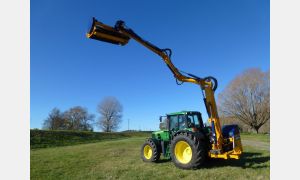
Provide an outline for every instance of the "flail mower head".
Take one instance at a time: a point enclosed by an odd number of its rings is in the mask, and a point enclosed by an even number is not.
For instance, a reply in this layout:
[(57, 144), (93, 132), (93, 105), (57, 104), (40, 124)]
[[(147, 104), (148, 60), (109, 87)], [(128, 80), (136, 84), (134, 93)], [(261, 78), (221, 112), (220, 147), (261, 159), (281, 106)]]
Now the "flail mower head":
[(94, 18), (93, 19), (92, 25), (87, 35), (87, 37), (93, 39), (110, 43), (119, 45), (123, 45), (122, 46), (127, 44), (130, 38), (127, 36), (119, 32), (114, 28), (104, 24), (98, 21)]

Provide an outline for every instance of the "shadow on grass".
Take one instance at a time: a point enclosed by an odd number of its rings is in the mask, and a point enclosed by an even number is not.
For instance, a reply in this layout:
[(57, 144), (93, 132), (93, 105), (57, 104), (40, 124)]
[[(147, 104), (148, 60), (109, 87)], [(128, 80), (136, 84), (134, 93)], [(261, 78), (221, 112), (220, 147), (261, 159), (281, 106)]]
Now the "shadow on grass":
[(256, 153), (248, 152), (244, 152), (241, 157), (241, 158), (237, 160), (235, 159), (230, 159), (226, 160), (222, 159), (210, 159), (207, 161), (206, 162), (203, 167), (206, 168), (211, 168), (229, 166), (234, 167), (249, 168), (256, 169), (269, 167), (270, 166), (264, 163), (268, 163), (266, 162), (270, 161), (270, 156), (262, 156), (262, 153)]
[[(204, 163), (202, 168), (207, 168), (226, 167), (226, 166), (230, 167), (234, 167), (249, 168), (256, 169), (269, 167), (270, 166), (264, 163), (268, 163), (266, 162), (270, 161), (270, 156), (263, 156), (262, 153), (258, 153), (244, 152), (239, 160), (233, 159), (226, 159), (228, 160), (222, 159), (209, 159)], [(169, 159), (161, 159), (156, 163), (162, 163), (171, 162), (171, 160)]]
[(155, 163), (162, 163), (171, 162), (171, 159), (160, 159)]

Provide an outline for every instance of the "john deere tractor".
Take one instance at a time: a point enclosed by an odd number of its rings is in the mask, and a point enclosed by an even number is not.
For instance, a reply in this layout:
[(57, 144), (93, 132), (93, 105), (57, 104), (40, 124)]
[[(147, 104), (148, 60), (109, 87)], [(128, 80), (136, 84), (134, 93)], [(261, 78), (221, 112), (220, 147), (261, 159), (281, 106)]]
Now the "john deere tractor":
[(193, 111), (185, 111), (167, 114), (166, 116), (160, 118), (160, 131), (153, 132), (151, 138), (148, 138), (142, 147), (141, 152), (142, 159), (147, 162), (155, 162), (159, 161), (161, 155), (167, 158), (171, 158), (177, 167), (185, 169), (191, 169), (200, 167), (206, 158), (239, 159), (242, 152), (242, 145), (237, 125), (229, 125), (221, 127), (214, 95), (218, 85), (216, 78), (209, 76), (202, 78), (192, 74), (181, 71), (175, 67), (171, 60), (172, 51), (168, 48), (161, 49), (140, 37), (131, 29), (126, 27), (124, 21), (117, 21), (114, 27), (109, 26), (100, 22), (93, 18), (93, 23), (87, 35), (88, 38), (106, 42), (119, 45), (126, 45), (130, 39), (133, 39), (161, 57), (174, 76), (177, 84), (180, 85), (185, 82), (192, 83), (199, 86), (203, 96), (204, 103), (208, 117), (209, 126), (205, 127), (202, 120), (201, 113)]
[(204, 127), (201, 115), (201, 113), (192, 111), (183, 111), (179, 112), (167, 114), (162, 123), (162, 116), (160, 119), (160, 131), (152, 132), (152, 137), (147, 139), (145, 143), (142, 145), (141, 152), (142, 159), (147, 162), (156, 162), (160, 159), (160, 155), (162, 155), (166, 158), (171, 158), (177, 167), (188, 169), (191, 168), (195, 168), (201, 165), (208, 155), (207, 153), (210, 148), (209, 145), (209, 128)]
[[(214, 137), (211, 130), (211, 127), (204, 126), (201, 114), (200, 112), (192, 111), (180, 111), (182, 112), (171, 113), (160, 117), (160, 130), (152, 133), (152, 137), (147, 139), (145, 143), (142, 145), (141, 154), (142, 159), (146, 162), (158, 162), (162, 154), (165, 159), (171, 159), (177, 167), (184, 169), (194, 169), (200, 167), (205, 160), (210, 157), (212, 146), (212, 142), (214, 142)], [(223, 137), (231, 138), (232, 139), (227, 139), (229, 142), (225, 148), (227, 152), (241, 150), (240, 137), (237, 125), (228, 125), (223, 127)], [(240, 156), (231, 156), (232, 157), (238, 159)], [(229, 155), (223, 157), (226, 159), (230, 157)]]

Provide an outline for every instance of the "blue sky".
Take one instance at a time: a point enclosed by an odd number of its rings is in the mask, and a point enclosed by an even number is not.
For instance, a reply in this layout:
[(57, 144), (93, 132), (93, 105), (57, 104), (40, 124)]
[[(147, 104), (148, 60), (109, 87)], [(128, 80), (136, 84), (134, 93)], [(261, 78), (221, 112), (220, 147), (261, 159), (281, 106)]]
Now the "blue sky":
[(154, 130), (158, 129), (158, 117), (167, 113), (183, 110), (196, 110), (202, 112), (205, 122), (207, 117), (199, 87), (193, 84), (184, 83), (180, 86), (176, 85), (173, 75), (159, 57), (131, 39), (127, 46), (118, 46), (89, 39), (85, 36), (93, 16), (102, 22), (113, 26), (117, 20), (121, 19), (140, 36), (161, 48), (171, 48), (173, 52), (172, 60), (176, 67), (201, 77), (210, 75), (218, 78), (219, 86), (215, 96), (237, 75), (246, 69), (255, 67), (267, 71), (270, 66), (270, 3), (266, 0), (228, 0), (160, 1), (156, 0), (148, 1), (116, 1), (109, 1), (31, 0), (30, 68), (31, 75), (30, 83), (31, 89), (30, 100), (31, 128), (41, 128), (42, 123), (52, 108), (56, 107), (64, 111), (71, 107), (79, 105), (85, 107), (98, 118), (99, 116), (96, 111), (97, 104), (106, 96), (114, 96), (120, 101), (124, 108), (123, 119), (120, 130), (127, 130), (127, 120), (130, 119), (130, 129)]

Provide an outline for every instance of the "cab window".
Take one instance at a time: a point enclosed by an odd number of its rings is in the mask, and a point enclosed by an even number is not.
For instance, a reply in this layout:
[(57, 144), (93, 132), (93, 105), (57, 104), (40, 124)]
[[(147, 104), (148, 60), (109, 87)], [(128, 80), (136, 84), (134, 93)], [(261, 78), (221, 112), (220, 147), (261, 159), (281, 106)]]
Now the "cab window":
[(176, 130), (177, 128), (178, 120), (178, 116), (169, 116), (169, 118), (168, 118), (170, 121), (170, 130)]
[(170, 122), (170, 130), (174, 130), (176, 131), (180, 129), (184, 129), (185, 127), (185, 116), (183, 115), (172, 115), (174, 116), (169, 116)]
[(200, 115), (196, 114), (192, 115), (188, 115), (188, 126), (191, 127), (198, 127), (202, 128), (203, 126), (201, 117), (199, 118)]

